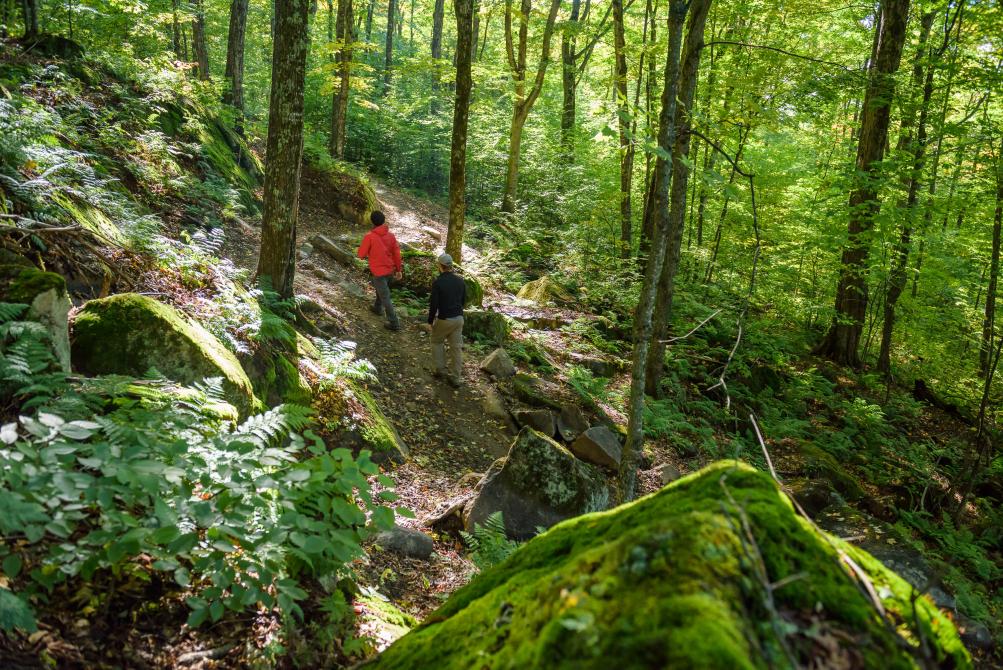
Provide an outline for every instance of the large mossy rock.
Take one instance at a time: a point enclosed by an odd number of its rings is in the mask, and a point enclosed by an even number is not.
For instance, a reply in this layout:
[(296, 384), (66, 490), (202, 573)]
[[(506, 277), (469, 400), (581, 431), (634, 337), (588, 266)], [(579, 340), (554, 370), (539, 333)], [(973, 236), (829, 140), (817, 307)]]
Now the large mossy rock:
[(248, 415), (257, 405), (250, 380), (233, 354), (203, 327), (188, 320), (174, 308), (149, 297), (136, 294), (118, 294), (111, 297), (89, 301), (74, 318), (71, 350), (73, 367), (88, 375), (108, 374), (143, 375), (152, 368), (175, 382), (188, 385), (209, 377), (222, 377), (226, 399), (236, 407), (242, 416)]
[[(501, 564), (482, 573), (367, 667), (380, 669), (557, 668), (694, 668), (729, 669), (812, 667), (838, 668), (968, 668), (972, 665), (952, 623), (923, 596), (911, 603), (909, 585), (866, 553), (818, 531), (796, 513), (768, 475), (735, 462), (720, 462), (635, 502), (611, 511), (574, 518), (529, 541)], [(840, 550), (853, 559), (869, 577), (891, 621), (885, 623), (839, 557)], [(918, 661), (923, 646), (930, 650), (930, 662)]]
[(479, 339), (501, 346), (508, 338), (511, 332), (511, 325), (506, 315), (490, 310), (467, 310), (464, 314), (464, 336), (468, 338)]
[[(409, 245), (402, 245), (402, 259), (404, 266), (404, 277), (400, 285), (418, 296), (424, 296), (430, 293), (432, 284), (438, 276), (439, 272), (437, 261), (437, 254), (417, 249)], [(483, 303), (484, 292), (481, 283), (472, 273), (458, 269), (457, 274), (461, 276), (466, 286), (466, 296), (465, 307), (480, 307)]]
[(464, 525), (471, 532), (475, 525), (483, 525), (491, 514), (501, 511), (508, 536), (517, 539), (532, 537), (539, 528), (547, 528), (565, 519), (608, 508), (610, 501), (610, 492), (605, 479), (598, 469), (577, 459), (565, 448), (536, 430), (525, 426), (514, 440), (507, 455), (494, 463), (477, 486), (476, 493), (463, 511)]
[(45, 328), (57, 360), (63, 371), (69, 373), (71, 369), (68, 317), (71, 305), (64, 278), (59, 274), (41, 271), (30, 265), (23, 267), (15, 264), (0, 268), (0, 280), (10, 280), (5, 289), (7, 301), (29, 305), (25, 319), (39, 323)]
[(409, 450), (397, 431), (384, 414), (372, 394), (357, 380), (349, 378), (340, 378), (324, 385), (314, 394), (313, 406), (321, 422), (321, 432), (330, 444), (359, 451), (365, 449), (372, 452), (372, 461), (382, 464), (401, 463), (407, 459)]

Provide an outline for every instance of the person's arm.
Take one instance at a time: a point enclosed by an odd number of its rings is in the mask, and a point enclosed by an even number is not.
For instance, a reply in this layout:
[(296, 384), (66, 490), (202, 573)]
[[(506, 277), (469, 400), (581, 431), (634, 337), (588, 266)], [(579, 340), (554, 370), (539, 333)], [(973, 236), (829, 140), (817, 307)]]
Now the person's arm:
[(395, 236), (393, 239), (392, 252), (392, 256), (396, 273), (399, 275), (402, 273), (402, 259), (400, 247)]
[(439, 294), (439, 285), (438, 281), (433, 282), (433, 283), (429, 301), (429, 307), (428, 324), (433, 325), (438, 310)]
[(363, 239), (357, 252), (357, 256), (362, 259), (366, 258), (370, 250), (370, 235), (367, 234)]

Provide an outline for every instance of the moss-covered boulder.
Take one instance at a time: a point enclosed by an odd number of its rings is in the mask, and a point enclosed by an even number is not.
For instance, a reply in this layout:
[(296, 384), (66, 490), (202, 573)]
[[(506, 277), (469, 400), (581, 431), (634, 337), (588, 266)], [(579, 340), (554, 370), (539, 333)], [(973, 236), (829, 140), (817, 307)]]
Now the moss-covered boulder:
[(469, 338), (480, 339), (501, 346), (509, 336), (511, 332), (511, 325), (509, 319), (503, 314), (490, 310), (467, 310), (464, 314), (464, 335)]
[(554, 302), (564, 302), (568, 301), (572, 298), (565, 289), (546, 275), (538, 279), (528, 282), (521, 287), (517, 294), (517, 297), (534, 302), (541, 305), (545, 305)]
[(324, 383), (314, 395), (313, 406), (321, 424), (320, 432), (329, 444), (357, 450), (367, 449), (372, 452), (372, 461), (379, 463), (403, 463), (409, 455), (408, 448), (394, 427), (381, 410), (373, 395), (358, 381), (350, 378), (340, 378)]
[(250, 381), (234, 355), (203, 327), (190, 321), (172, 307), (146, 296), (135, 294), (119, 294), (106, 298), (89, 301), (74, 318), (71, 350), (73, 367), (84, 374), (121, 374), (139, 376), (154, 368), (169, 379), (182, 384), (192, 384), (208, 377), (221, 377), (226, 398), (246, 417), (257, 405)]
[[(769, 476), (736, 462), (721, 462), (673, 483), (656, 493), (611, 511), (574, 518), (529, 541), (500, 565), (485, 571), (368, 666), (382, 670), (435, 667), (441, 670), (477, 668), (703, 668), (713, 669), (818, 667), (833, 668), (968, 668), (972, 665), (952, 623), (924, 597), (911, 601), (911, 587), (868, 554), (818, 531), (797, 514)], [(842, 557), (850, 557), (867, 576), (885, 612), (885, 621)], [(931, 659), (919, 660), (927, 649)]]
[(514, 440), (507, 455), (493, 463), (476, 488), (476, 493), (463, 511), (464, 525), (470, 532), (477, 525), (485, 523), (490, 515), (501, 511), (508, 536), (517, 539), (532, 537), (539, 528), (547, 528), (562, 520), (590, 512), (606, 509), (610, 502), (610, 492), (605, 479), (598, 469), (575, 458), (567, 449), (541, 433), (525, 426)]
[(529, 405), (539, 407), (548, 407), (560, 412), (563, 406), (558, 400), (547, 392), (541, 379), (530, 374), (519, 373), (514, 376), (511, 383), (512, 392), (521, 401)]
[(26, 319), (40, 323), (45, 328), (57, 360), (61, 368), (68, 373), (71, 367), (68, 317), (71, 305), (67, 291), (65, 279), (60, 274), (42, 271), (32, 267), (21, 270), (7, 286), (8, 301), (29, 305)]
[[(418, 249), (408, 245), (402, 245), (402, 259), (404, 266), (404, 278), (399, 284), (419, 297), (430, 294), (432, 284), (439, 274), (436, 254)], [(461, 276), (466, 286), (466, 296), (465, 307), (481, 307), (483, 303), (484, 291), (479, 279), (470, 272), (462, 269), (456, 269), (457, 274)]]

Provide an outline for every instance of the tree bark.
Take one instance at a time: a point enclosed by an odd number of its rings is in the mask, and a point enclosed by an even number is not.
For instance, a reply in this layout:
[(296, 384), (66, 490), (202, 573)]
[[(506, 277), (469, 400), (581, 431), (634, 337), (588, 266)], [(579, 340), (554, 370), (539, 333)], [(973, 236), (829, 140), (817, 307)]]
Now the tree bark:
[(24, 37), (27, 39), (34, 39), (38, 37), (40, 32), (39, 25), (39, 0), (22, 0), (22, 7), (25, 29)]
[(518, 46), (516, 51), (512, 30), (512, 0), (506, 0), (505, 13), (505, 31), (506, 53), (514, 81), (515, 95), (510, 134), (509, 152), (502, 206), (502, 211), (510, 214), (515, 212), (518, 181), (518, 172), (522, 130), (532, 108), (541, 92), (550, 58), (550, 47), (560, 0), (552, 0), (542, 38), (541, 53), (534, 81), (530, 89), (526, 91), (527, 55), (529, 36), (528, 31), (532, 0), (521, 0)]
[(899, 149), (910, 157), (909, 173), (904, 181), (907, 193), (905, 204), (901, 208), (905, 213), (899, 240), (893, 252), (892, 265), (883, 309), (884, 315), (877, 367), (879, 371), (887, 375), (891, 373), (890, 352), (894, 329), (897, 302), (906, 287), (912, 232), (918, 213), (918, 199), (921, 175), (924, 169), (927, 140), (927, 123), (933, 90), (933, 64), (928, 47), (928, 41), (934, 18), (934, 12), (926, 12), (921, 18), (921, 31), (916, 57), (914, 61), (912, 82), (914, 91), (922, 88), (918, 122), (915, 140), (912, 136), (912, 127), (915, 122), (916, 106), (913, 93), (902, 122), (903, 127), (900, 132)]
[[(630, 396), (628, 406), (628, 435), (622, 454), (618, 480), (618, 504), (633, 499), (636, 486), (637, 455), (643, 444), (643, 430), (644, 390), (647, 360), (652, 337), (652, 318), (659, 279), (665, 258), (668, 240), (669, 200), (667, 190), (669, 175), (669, 163), (659, 155), (655, 164), (653, 181), (660, 186), (655, 193), (655, 219), (650, 256), (645, 268), (644, 280), (634, 319), (634, 342)], [(676, 130), (675, 123), (683, 27), (691, 4), (691, 0), (670, 0), (668, 25), (668, 42), (659, 120), (658, 145), (666, 152), (671, 153), (676, 143)], [(697, 3), (709, 5), (710, 0), (692, 0)]]
[(679, 99), (675, 112), (676, 141), (671, 154), (672, 169), (666, 257), (661, 269), (653, 318), (652, 340), (646, 366), (645, 389), (647, 394), (657, 396), (664, 367), (665, 343), (674, 295), (674, 279), (678, 269), (685, 218), (689, 171), (685, 160), (689, 153), (691, 137), (691, 115), (704, 39), (704, 33), (710, 0), (694, 0), (691, 9), (685, 47), (681, 63), (678, 91)]
[(397, 0), (388, 0), (387, 21), (385, 47), (385, 52), (383, 82), (383, 87), (382, 92), (384, 96), (388, 93), (392, 75), (391, 69), (393, 62), (393, 42), (397, 16)]
[(276, 0), (276, 29), (273, 49), (272, 76), (266, 158), (261, 246), (256, 274), (261, 284), (269, 287), (284, 298), (292, 297), (295, 268), (295, 250), (299, 200), (299, 189), (303, 149), (303, 117), (306, 62), (309, 43), (309, 22), (310, 0)]
[(196, 59), (199, 79), (203, 81), (209, 81), (210, 77), (208, 48), (205, 31), (204, 0), (193, 0), (193, 7), (192, 34), (194, 52)]
[(620, 167), (620, 256), (625, 259), (631, 257), (632, 241), (632, 220), (631, 195), (633, 163), (633, 156), (629, 149), (631, 142), (629, 136), (629, 121), (630, 113), (627, 89), (627, 77), (628, 73), (626, 53), (623, 0), (612, 0), (613, 27), (614, 37), (615, 88), (618, 116)]
[(457, 30), (456, 59), (456, 79), (450, 164), (449, 195), (449, 218), (446, 243), (446, 252), (452, 256), (455, 262), (462, 262), (462, 248), (465, 219), (465, 174), (467, 133), (470, 97), (472, 85), (471, 66), (475, 46), (473, 28), (474, 0), (454, 0), (454, 8)]
[(181, 60), (185, 59), (182, 49), (182, 31), (179, 16), (179, 4), (180, 0), (172, 0), (172, 47), (177, 59)]
[(373, 19), (375, 3), (375, 0), (369, 0), (367, 8), (365, 24), (365, 29), (366, 41), (367, 43), (371, 41)]
[[(444, 19), (444, 10), (445, 0), (435, 0), (433, 11), (433, 18), (432, 33), (430, 49), (432, 58), (438, 61), (442, 56), (442, 38)], [(454, 7), (458, 6), (454, 4)]]
[(347, 118), (350, 88), (351, 65), (353, 56), (352, 45), (354, 38), (353, 29), (354, 21), (352, 0), (338, 0), (335, 36), (339, 46), (336, 56), (339, 81), (332, 97), (332, 117), (329, 148), (330, 155), (337, 159), (343, 159), (345, 155), (347, 132)]
[(244, 110), (243, 87), (245, 43), (247, 16), (249, 0), (232, 0), (230, 10), (227, 57), (225, 70), (226, 88), (223, 95), (223, 101), (236, 109), (238, 113), (236, 128), (238, 133), (243, 134), (243, 116)]
[(577, 69), (576, 49), (577, 45), (576, 37), (578, 28), (581, 0), (572, 0), (571, 14), (562, 32), (562, 89), (563, 99), (561, 121), (561, 141), (565, 154), (571, 161), (574, 157), (574, 139), (576, 123)]
[(835, 303), (835, 313), (830, 329), (816, 351), (840, 363), (856, 366), (860, 363), (858, 347), (867, 310), (868, 292), (867, 281), (868, 259), (875, 216), (879, 208), (877, 174), (885, 152), (891, 107), (895, 92), (894, 74), (898, 69), (906, 33), (909, 0), (882, 0), (881, 15), (862, 113), (856, 160), (857, 183), (849, 198), (848, 240), (843, 250)]
[(1001, 140), (1000, 150), (997, 154), (996, 185), (996, 199), (992, 237), (992, 248), (990, 261), (989, 276), (984, 313), (979, 362), (979, 370), (984, 376), (989, 373), (990, 362), (993, 346), (993, 335), (995, 327), (995, 312), (1000, 266), (1001, 238), (1001, 227), (1003, 227), (1003, 140)]

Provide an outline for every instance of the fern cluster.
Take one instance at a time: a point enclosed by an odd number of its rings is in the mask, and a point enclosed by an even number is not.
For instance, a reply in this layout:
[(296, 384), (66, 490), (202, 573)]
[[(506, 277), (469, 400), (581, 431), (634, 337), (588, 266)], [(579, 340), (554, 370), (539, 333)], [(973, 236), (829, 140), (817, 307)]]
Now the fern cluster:
[(461, 536), (470, 549), (470, 557), (474, 564), (482, 571), (499, 564), (509, 557), (519, 546), (518, 542), (508, 539), (506, 534), (503, 516), (500, 511), (490, 514), (483, 524), (475, 524), (472, 534), (460, 530)]

